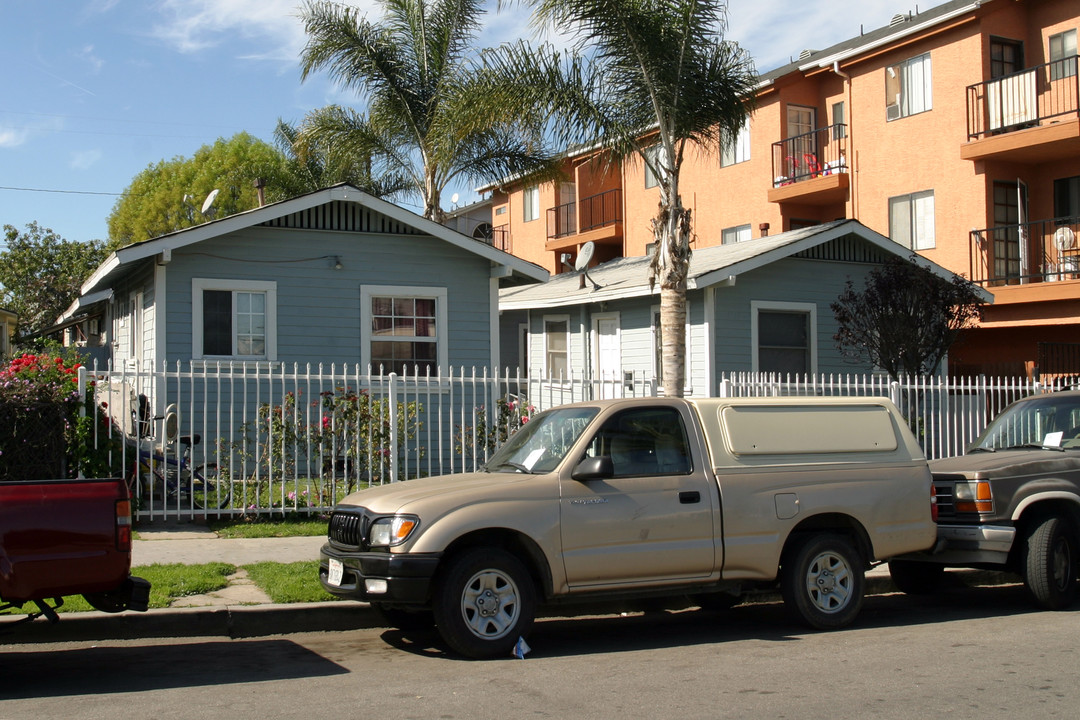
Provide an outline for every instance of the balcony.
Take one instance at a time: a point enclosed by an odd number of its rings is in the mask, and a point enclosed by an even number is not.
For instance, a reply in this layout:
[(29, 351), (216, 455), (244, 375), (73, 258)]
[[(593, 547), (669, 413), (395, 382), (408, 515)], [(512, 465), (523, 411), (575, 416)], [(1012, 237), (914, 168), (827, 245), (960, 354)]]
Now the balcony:
[(1017, 285), (1041, 284), (1080, 279), (1080, 218), (1073, 216), (972, 231), (971, 271), (969, 276), (972, 281), (990, 288)]
[(814, 131), (773, 143), (772, 154), (773, 188), (769, 190), (768, 201), (778, 203), (789, 202), (810, 205), (829, 205), (847, 201), (849, 182), (849, 170), (847, 160), (847, 124), (835, 124)]
[(512, 253), (512, 246), (510, 229), (508, 224), (503, 224), (492, 229), (490, 244), (497, 249), (504, 251), (508, 253)]
[(621, 189), (618, 188), (587, 197), (579, 201), (563, 204), (547, 210), (547, 250), (558, 250), (570, 248), (589, 241), (600, 242), (622, 242), (622, 206)]
[(961, 147), (961, 157), (966, 160), (998, 159), (1029, 164), (1080, 155), (1080, 77), (1077, 72), (1077, 55), (969, 86), (966, 90), (968, 142)]

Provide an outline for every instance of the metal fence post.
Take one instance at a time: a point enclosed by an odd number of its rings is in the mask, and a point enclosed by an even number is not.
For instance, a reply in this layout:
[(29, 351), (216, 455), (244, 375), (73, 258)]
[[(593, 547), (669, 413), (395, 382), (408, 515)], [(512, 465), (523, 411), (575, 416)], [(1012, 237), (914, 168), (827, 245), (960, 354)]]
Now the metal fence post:
[(390, 436), (390, 481), (395, 483), (398, 479), (399, 467), (398, 452), (400, 439), (398, 433), (397, 374), (392, 371), (388, 376), (388, 393)]

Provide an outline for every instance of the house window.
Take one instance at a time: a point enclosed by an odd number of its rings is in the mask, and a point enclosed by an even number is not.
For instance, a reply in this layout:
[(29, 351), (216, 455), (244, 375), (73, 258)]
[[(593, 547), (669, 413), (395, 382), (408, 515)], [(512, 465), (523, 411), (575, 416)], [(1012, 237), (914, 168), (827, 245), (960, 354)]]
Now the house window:
[(361, 366), (370, 365), (374, 372), (436, 376), (447, 363), (446, 333), (447, 327), (446, 290), (442, 288), (423, 287), (363, 286), (361, 290), (362, 318), (363, 327), (369, 333), (363, 340), (361, 355)]
[(887, 120), (893, 120), (932, 110), (932, 83), (930, 54), (926, 53), (886, 68), (886, 88)]
[(193, 359), (224, 358), (276, 360), (276, 282), (238, 281), (194, 278), (192, 300), (193, 308)]
[(569, 378), (569, 319), (565, 317), (544, 317), (544, 331), (545, 372), (548, 378), (553, 379)]
[(750, 160), (750, 133), (749, 122), (741, 128), (733, 139), (725, 132), (722, 140), (721, 167), (725, 167)]
[(661, 149), (661, 145), (656, 144), (644, 149), (644, 155), (645, 159), (644, 166), (644, 187), (647, 189), (657, 187), (659, 182), (655, 169), (659, 162)]
[(1055, 218), (1068, 224), (1076, 223), (1080, 213), (1080, 176), (1073, 176), (1054, 180), (1054, 212)]
[(753, 371), (762, 373), (807, 374), (816, 372), (816, 305), (811, 303), (772, 303), (755, 301), (751, 303), (752, 320), (751, 333), (752, 337)]
[(523, 194), (524, 209), (523, 218), (523, 222), (529, 222), (539, 218), (539, 186), (531, 186), (525, 188)]
[(845, 102), (837, 102), (832, 105), (832, 140), (840, 140), (847, 137), (847, 128), (846, 121)]
[(728, 228), (722, 230), (722, 244), (732, 244), (747, 241), (751, 239), (751, 228), (750, 224), (746, 224), (739, 226)]
[(1051, 81), (1075, 76), (1077, 72), (1077, 33), (1075, 29), (1050, 36), (1049, 41), (1050, 77)]
[(913, 250), (922, 250), (934, 248), (936, 244), (935, 235), (934, 191), (931, 190), (889, 198), (889, 235), (892, 240)]

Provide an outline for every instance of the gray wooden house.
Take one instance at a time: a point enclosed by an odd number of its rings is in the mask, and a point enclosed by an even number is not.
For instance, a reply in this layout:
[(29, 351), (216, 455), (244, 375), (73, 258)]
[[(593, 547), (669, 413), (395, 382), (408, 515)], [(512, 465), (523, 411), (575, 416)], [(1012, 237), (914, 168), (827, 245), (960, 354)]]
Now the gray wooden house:
[[(687, 394), (705, 396), (716, 393), (720, 374), (736, 372), (813, 373), (869, 373), (875, 368), (843, 359), (832, 340), (837, 328), (831, 307), (850, 279), (861, 289), (867, 273), (890, 256), (910, 257), (911, 251), (854, 220), (841, 220), (747, 241), (693, 251), (687, 287)], [(659, 288), (651, 291), (647, 279), (648, 257), (624, 257), (588, 269), (586, 278), (576, 272), (557, 275), (545, 284), (504, 289), (500, 293), (503, 362), (535, 377), (563, 377), (611, 383), (606, 393), (632, 378), (655, 378), (660, 375)], [(946, 279), (953, 273), (921, 258), (919, 262)]]
[(539, 267), (347, 185), (338, 185), (122, 248), (107, 259), (82, 287), (82, 297), (68, 313), (105, 310), (105, 340), (114, 366), (185, 362), (347, 363), (399, 371), (404, 367), (437, 370), (451, 366), (499, 365), (497, 294), (500, 288), (546, 280), (549, 274)]

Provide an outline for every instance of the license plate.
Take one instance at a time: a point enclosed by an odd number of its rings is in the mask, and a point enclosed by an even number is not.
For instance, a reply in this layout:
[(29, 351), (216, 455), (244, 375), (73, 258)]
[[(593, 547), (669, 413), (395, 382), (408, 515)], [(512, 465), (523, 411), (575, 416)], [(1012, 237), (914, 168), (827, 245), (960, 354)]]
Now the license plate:
[(328, 582), (331, 586), (338, 587), (340, 586), (343, 578), (344, 567), (342, 561), (330, 558), (329, 563)]

